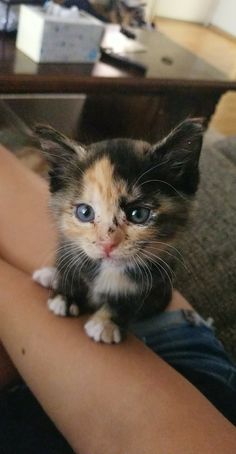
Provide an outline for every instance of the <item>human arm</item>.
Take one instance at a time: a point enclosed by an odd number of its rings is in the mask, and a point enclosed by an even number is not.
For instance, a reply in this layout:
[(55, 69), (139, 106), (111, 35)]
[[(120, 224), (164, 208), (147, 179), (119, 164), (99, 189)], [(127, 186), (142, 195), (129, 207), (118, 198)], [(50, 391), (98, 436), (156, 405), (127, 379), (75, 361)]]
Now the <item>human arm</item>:
[[(1, 160), (0, 237), (0, 252), (4, 259), (0, 263), (0, 339), (17, 369), (48, 414), (74, 449), (81, 454), (184, 454), (204, 452), (217, 454), (236, 452), (235, 429), (194, 387), (141, 343), (130, 335), (125, 342), (115, 346), (99, 345), (88, 339), (83, 330), (84, 319), (59, 318), (48, 312), (46, 305), (48, 292), (31, 281), (30, 273), (52, 257), (56, 241), (47, 210), (48, 189), (46, 183), (26, 169), (6, 150), (0, 149)], [(16, 371), (12, 365), (13, 376)]]
[(48, 312), (45, 303), (48, 291), (34, 284), (27, 275), (1, 261), (0, 268), (0, 337), (13, 362), (45, 410), (76, 452), (98, 454), (122, 454), (126, 452), (130, 454), (159, 453), (181, 454), (186, 453), (212, 452), (216, 454), (224, 452), (234, 453), (236, 446), (235, 429), (200, 393), (181, 376), (132, 336), (128, 337), (127, 341), (115, 346), (96, 344), (85, 335), (83, 329), (84, 319), (59, 318)]

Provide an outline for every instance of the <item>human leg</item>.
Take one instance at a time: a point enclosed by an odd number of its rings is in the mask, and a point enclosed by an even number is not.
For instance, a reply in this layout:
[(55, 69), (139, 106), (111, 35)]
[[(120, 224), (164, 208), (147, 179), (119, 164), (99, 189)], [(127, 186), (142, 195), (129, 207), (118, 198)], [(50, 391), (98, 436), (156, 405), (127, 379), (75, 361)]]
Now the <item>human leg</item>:
[(146, 345), (182, 375), (206, 396), (209, 401), (225, 415), (232, 423), (236, 425), (236, 409), (235, 405), (236, 397), (236, 365), (226, 352), (220, 340), (216, 337), (213, 320), (210, 316), (206, 321), (200, 316), (178, 291), (174, 290), (172, 299), (168, 309), (164, 312), (151, 318), (135, 323), (131, 328), (134, 334), (144, 341)]
[(171, 311), (175, 311), (183, 309), (189, 310), (193, 309), (193, 308), (190, 303), (186, 300), (187, 299), (176, 290), (174, 290), (172, 299), (166, 309), (167, 312)]

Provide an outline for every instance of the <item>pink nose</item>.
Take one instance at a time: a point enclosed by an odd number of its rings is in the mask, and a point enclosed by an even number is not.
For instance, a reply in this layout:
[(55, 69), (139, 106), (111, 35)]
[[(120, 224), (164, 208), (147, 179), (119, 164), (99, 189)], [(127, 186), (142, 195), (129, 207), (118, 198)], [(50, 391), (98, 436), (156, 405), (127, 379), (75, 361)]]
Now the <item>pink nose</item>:
[(112, 242), (105, 242), (107, 243), (103, 243), (102, 246), (103, 250), (108, 257), (114, 248), (115, 249), (117, 246), (118, 245)]

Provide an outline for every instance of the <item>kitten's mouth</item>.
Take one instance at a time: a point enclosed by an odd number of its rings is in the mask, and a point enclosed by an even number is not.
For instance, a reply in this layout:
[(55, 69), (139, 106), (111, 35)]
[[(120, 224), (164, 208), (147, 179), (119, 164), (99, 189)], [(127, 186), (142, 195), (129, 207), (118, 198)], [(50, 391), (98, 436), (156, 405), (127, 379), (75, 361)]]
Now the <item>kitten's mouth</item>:
[(118, 263), (122, 261), (123, 260), (124, 260), (123, 258), (110, 255), (106, 256), (108, 255), (104, 255), (103, 257), (102, 255), (102, 261), (110, 263)]
[(108, 256), (102, 257), (102, 263), (109, 266), (123, 267), (132, 266), (130, 267), (134, 266), (134, 263), (131, 256), (113, 256), (112, 255)]

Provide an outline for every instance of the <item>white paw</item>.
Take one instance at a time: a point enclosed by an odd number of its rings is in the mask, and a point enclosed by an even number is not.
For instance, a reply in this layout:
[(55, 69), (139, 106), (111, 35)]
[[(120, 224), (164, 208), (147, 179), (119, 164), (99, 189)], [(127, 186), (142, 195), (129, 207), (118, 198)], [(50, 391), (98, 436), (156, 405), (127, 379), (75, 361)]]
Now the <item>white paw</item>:
[(102, 342), (110, 344), (113, 343), (117, 343), (121, 342), (121, 334), (118, 326), (110, 320), (100, 320), (97, 318), (92, 318), (85, 324), (84, 328), (88, 336), (97, 342)]
[(66, 316), (67, 304), (62, 295), (58, 295), (53, 298), (48, 299), (48, 306), (49, 310), (53, 312), (55, 314), (61, 316)]
[(55, 267), (45, 267), (35, 271), (32, 276), (32, 279), (36, 282), (43, 286), (43, 287), (55, 289), (57, 288), (57, 284), (56, 269)]
[(69, 308), (69, 314), (73, 317), (78, 317), (79, 313), (79, 309), (78, 305), (74, 304), (71, 304)]

